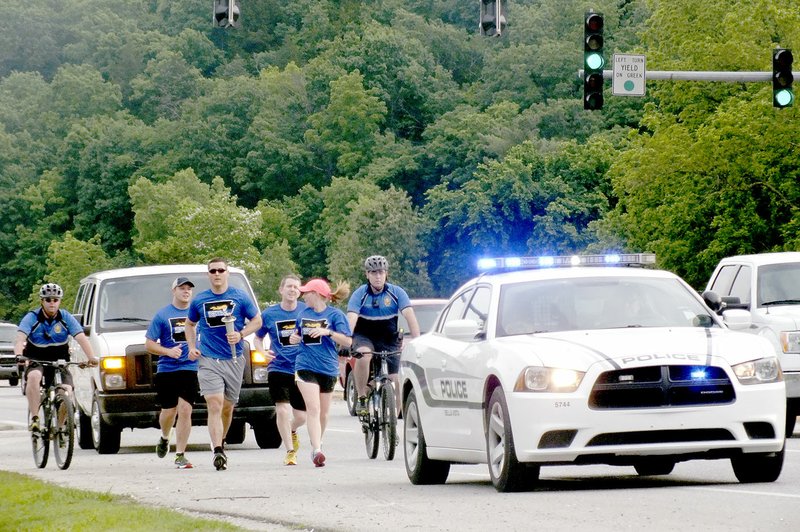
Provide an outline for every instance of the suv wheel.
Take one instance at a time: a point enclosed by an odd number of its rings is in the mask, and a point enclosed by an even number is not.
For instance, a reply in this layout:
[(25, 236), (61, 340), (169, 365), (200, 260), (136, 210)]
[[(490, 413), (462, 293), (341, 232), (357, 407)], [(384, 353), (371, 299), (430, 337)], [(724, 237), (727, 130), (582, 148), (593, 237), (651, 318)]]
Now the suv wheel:
[(256, 440), (260, 448), (264, 449), (277, 448), (281, 445), (282, 439), (276, 424), (276, 417), (274, 415), (263, 420), (257, 421), (252, 424), (252, 426)]
[(104, 422), (101, 415), (98, 401), (95, 396), (92, 404), (91, 423), (93, 445), (99, 454), (116, 454), (119, 450), (120, 446), (121, 428), (115, 427)]

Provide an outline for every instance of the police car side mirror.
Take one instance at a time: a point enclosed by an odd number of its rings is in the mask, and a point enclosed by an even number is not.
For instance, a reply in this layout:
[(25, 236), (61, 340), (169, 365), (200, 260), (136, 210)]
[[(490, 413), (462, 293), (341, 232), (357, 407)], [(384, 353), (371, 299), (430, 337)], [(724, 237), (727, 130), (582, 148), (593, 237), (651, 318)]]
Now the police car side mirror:
[(452, 320), (445, 323), (443, 331), (445, 336), (451, 339), (463, 341), (472, 341), (479, 339), (483, 331), (480, 323), (474, 320), (468, 319), (461, 319), (459, 320)]

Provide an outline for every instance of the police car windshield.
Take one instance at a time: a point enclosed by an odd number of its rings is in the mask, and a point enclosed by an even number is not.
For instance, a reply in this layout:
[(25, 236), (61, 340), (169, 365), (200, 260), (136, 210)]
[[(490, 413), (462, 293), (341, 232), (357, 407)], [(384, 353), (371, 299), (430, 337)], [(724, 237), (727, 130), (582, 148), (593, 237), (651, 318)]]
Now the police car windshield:
[[(187, 277), (195, 285), (194, 294), (209, 288), (208, 276), (204, 271), (194, 273), (177, 273), (110, 279), (105, 281), (99, 293), (98, 310), (98, 330), (110, 332), (146, 329), (155, 313), (160, 309), (172, 301), (171, 284), (177, 276)], [(229, 286), (244, 290), (247, 294), (251, 293), (243, 275), (231, 271), (229, 278)]]
[(578, 330), (650, 327), (682, 327), (717, 326), (702, 303), (677, 280), (673, 279), (599, 277), (595, 278), (566, 279), (525, 282), (505, 285), (501, 289), (496, 337), (513, 335)]

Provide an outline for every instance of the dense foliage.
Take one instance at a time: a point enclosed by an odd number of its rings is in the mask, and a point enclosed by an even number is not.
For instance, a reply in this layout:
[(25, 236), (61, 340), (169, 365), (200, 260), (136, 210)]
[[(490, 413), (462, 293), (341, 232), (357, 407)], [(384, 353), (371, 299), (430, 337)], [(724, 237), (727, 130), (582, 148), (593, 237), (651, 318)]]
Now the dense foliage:
[(394, 266), (390, 276), (415, 296), (444, 295), (471, 275), (478, 255), (568, 253), (614, 249), (655, 251), (662, 265), (700, 287), (719, 257), (732, 253), (800, 249), (798, 107), (775, 111), (768, 83), (648, 82), (646, 98), (607, 97), (601, 112), (582, 110), (580, 81), (582, 16), (589, 7), (606, 15), (606, 53), (645, 53), (649, 70), (769, 71), (772, 47), (800, 47), (800, 12), (777, 0), (661, 1), (518, 0), (509, 2), (509, 30), (499, 39), (476, 35), (478, 0), (242, 0), (242, 27), (231, 31), (211, 27), (212, 0), (32, 0), (14, 5), (14, 16), (0, 19), (0, 252), (6, 259), (7, 282), (0, 290), (0, 316), (16, 319), (42, 280), (62, 282), (69, 302), (80, 276), (99, 268), (140, 264), (197, 262), (219, 254), (248, 269), (263, 300), (274, 298), (276, 282), (287, 271), (361, 283), (360, 262), (368, 254), (386, 254)]

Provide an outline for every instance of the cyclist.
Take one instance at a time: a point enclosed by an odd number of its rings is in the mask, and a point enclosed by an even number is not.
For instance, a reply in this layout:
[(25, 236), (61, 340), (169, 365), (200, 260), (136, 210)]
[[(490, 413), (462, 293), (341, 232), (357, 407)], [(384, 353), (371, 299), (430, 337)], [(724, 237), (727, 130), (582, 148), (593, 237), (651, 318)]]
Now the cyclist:
[(256, 332), (255, 345), (257, 350), (264, 352), (264, 337), (269, 336), (269, 353), (275, 357), (270, 361), (268, 379), (270, 394), (276, 405), (277, 426), (286, 450), (284, 465), (297, 465), (296, 455), (300, 444), (297, 429), (305, 423), (306, 415), (306, 407), (295, 379), (295, 360), (300, 348), (290, 344), (289, 338), (295, 329), (298, 314), (306, 308), (305, 303), (299, 301), (301, 280), (298, 276), (290, 274), (285, 276), (281, 281), (278, 292), (281, 296), (280, 303), (272, 305), (262, 312), (262, 327)]
[[(70, 360), (69, 339), (71, 335), (76, 340), (87, 356), (87, 360), (90, 365), (97, 365), (99, 361), (94, 354), (90, 343), (77, 319), (68, 312), (59, 308), (63, 295), (63, 289), (56, 283), (46, 283), (40, 287), (39, 296), (41, 304), (40, 308), (26, 313), (19, 324), (14, 347), (14, 353), (18, 358), (23, 356), (28, 359), (25, 372), (26, 380), (25, 392), (32, 417), (29, 430), (39, 430), (37, 413), (40, 406), (40, 388), (43, 376), (47, 385), (52, 381), (56, 367), (43, 367), (35, 361), (39, 360), (43, 361)], [(68, 370), (62, 369), (62, 379), (68, 394), (72, 388), (72, 378)]]
[[(420, 333), (418, 323), (406, 291), (399, 286), (387, 282), (389, 265), (386, 257), (375, 255), (367, 258), (363, 264), (368, 282), (356, 289), (351, 296), (347, 308), (348, 321), (353, 332), (352, 349), (363, 356), (356, 360), (354, 371), (355, 384), (358, 397), (357, 412), (360, 417), (367, 414), (366, 396), (370, 371), (371, 351), (394, 351), (400, 349), (402, 341), (398, 329), (398, 316), (401, 312), (408, 324), (412, 338), (418, 337)], [(389, 373), (396, 392), (398, 416), (400, 414), (401, 404), (398, 373), (399, 357), (391, 357), (387, 360)]]

